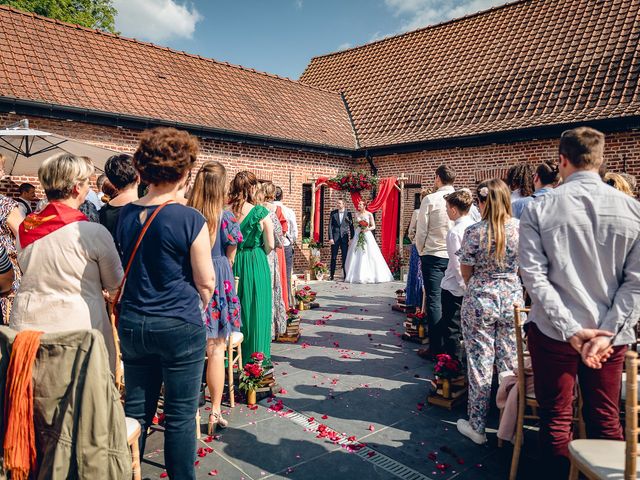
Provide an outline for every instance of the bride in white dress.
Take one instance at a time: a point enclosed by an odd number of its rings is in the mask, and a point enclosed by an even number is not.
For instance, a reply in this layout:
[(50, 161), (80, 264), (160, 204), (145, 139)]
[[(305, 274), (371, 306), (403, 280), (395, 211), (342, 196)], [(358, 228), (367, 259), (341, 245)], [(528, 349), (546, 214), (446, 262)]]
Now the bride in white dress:
[(360, 201), (358, 207), (358, 212), (355, 217), (355, 234), (349, 246), (345, 264), (346, 276), (345, 281), (351, 283), (380, 283), (394, 281), (393, 276), (381, 252), (372, 232), (375, 228), (375, 223), (373, 215), (365, 209), (364, 201)]

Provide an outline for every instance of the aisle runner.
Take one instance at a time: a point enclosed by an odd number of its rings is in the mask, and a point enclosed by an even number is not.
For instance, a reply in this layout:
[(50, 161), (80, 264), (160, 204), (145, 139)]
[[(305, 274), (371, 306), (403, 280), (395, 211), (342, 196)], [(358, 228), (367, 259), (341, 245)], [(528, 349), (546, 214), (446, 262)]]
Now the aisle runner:
[(330, 441), (333, 438), (341, 438), (333, 443), (337, 445), (343, 446), (364, 460), (394, 475), (395, 477), (406, 480), (434, 480), (426, 476), (395, 460), (372, 449), (365, 444), (360, 443), (353, 437), (349, 437), (327, 427), (317, 430), (322, 424), (316, 421), (314, 417), (310, 417), (290, 409), (280, 402), (279, 405), (283, 409), (278, 413), (281, 417), (286, 418), (301, 426), (308, 432), (315, 435), (319, 432)]

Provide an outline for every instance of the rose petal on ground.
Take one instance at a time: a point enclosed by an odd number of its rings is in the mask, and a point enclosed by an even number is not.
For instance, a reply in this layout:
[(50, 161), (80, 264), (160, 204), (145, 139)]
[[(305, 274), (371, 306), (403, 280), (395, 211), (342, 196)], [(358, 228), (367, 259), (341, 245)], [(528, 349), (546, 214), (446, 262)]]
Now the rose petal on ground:
[(210, 476), (217, 476), (218, 474), (218, 473), (217, 469), (213, 469), (215, 470), (211, 470), (208, 474)]
[(375, 427), (373, 425), (369, 425), (368, 430), (372, 432), (376, 431), (375, 430)]
[(165, 471), (166, 472), (162, 472), (159, 476), (159, 478), (166, 478), (168, 477), (168, 473)]
[(324, 421), (325, 420), (329, 418), (328, 417), (326, 414), (321, 417)]

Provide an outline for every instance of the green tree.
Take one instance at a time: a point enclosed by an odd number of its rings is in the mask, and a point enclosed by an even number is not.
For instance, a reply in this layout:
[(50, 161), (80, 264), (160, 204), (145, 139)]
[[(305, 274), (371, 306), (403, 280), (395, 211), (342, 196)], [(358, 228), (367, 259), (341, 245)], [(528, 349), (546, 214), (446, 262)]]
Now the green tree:
[(115, 28), (115, 18), (117, 11), (112, 4), (113, 0), (0, 0), (0, 4), (4, 4), (25, 11), (71, 23), (78, 24), (85, 27), (98, 29), (109, 32), (116, 33)]

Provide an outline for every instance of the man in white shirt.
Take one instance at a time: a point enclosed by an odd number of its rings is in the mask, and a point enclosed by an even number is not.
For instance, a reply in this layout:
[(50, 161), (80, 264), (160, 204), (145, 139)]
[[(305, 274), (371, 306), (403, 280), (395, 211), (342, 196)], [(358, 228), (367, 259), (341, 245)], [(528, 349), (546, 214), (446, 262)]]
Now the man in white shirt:
[(294, 246), (296, 243), (298, 235), (298, 228), (295, 214), (292, 209), (286, 206), (282, 203), (283, 193), (282, 189), (277, 185), (274, 205), (279, 206), (287, 222), (288, 230), (284, 237), (284, 242), (283, 240), (286, 265), (288, 294), (290, 298), (292, 294), (291, 289), (291, 281), (294, 253)]
[(469, 189), (462, 189), (445, 196), (447, 216), (454, 224), (447, 234), (446, 241), (447, 252), (449, 256), (448, 265), (441, 283), (442, 290), (441, 294), (442, 318), (440, 323), (441, 333), (444, 339), (444, 352), (455, 358), (459, 358), (458, 351), (462, 338), (460, 324), (461, 318), (460, 314), (463, 297), (466, 287), (461, 273), (460, 264), (456, 253), (461, 247), (464, 234), (467, 227), (476, 223), (470, 214), (470, 209), (473, 203), (473, 197)]
[(422, 200), (417, 220), (415, 244), (421, 259), (421, 263), (426, 299), (426, 315), (429, 331), (430, 350), (418, 352), (422, 356), (431, 356), (444, 352), (444, 340), (440, 323), (442, 314), (441, 305), (441, 283), (448, 264), (449, 257), (446, 246), (446, 236), (452, 224), (447, 214), (445, 196), (454, 192), (455, 171), (446, 165), (441, 165), (436, 169), (435, 184), (437, 191), (427, 196)]

